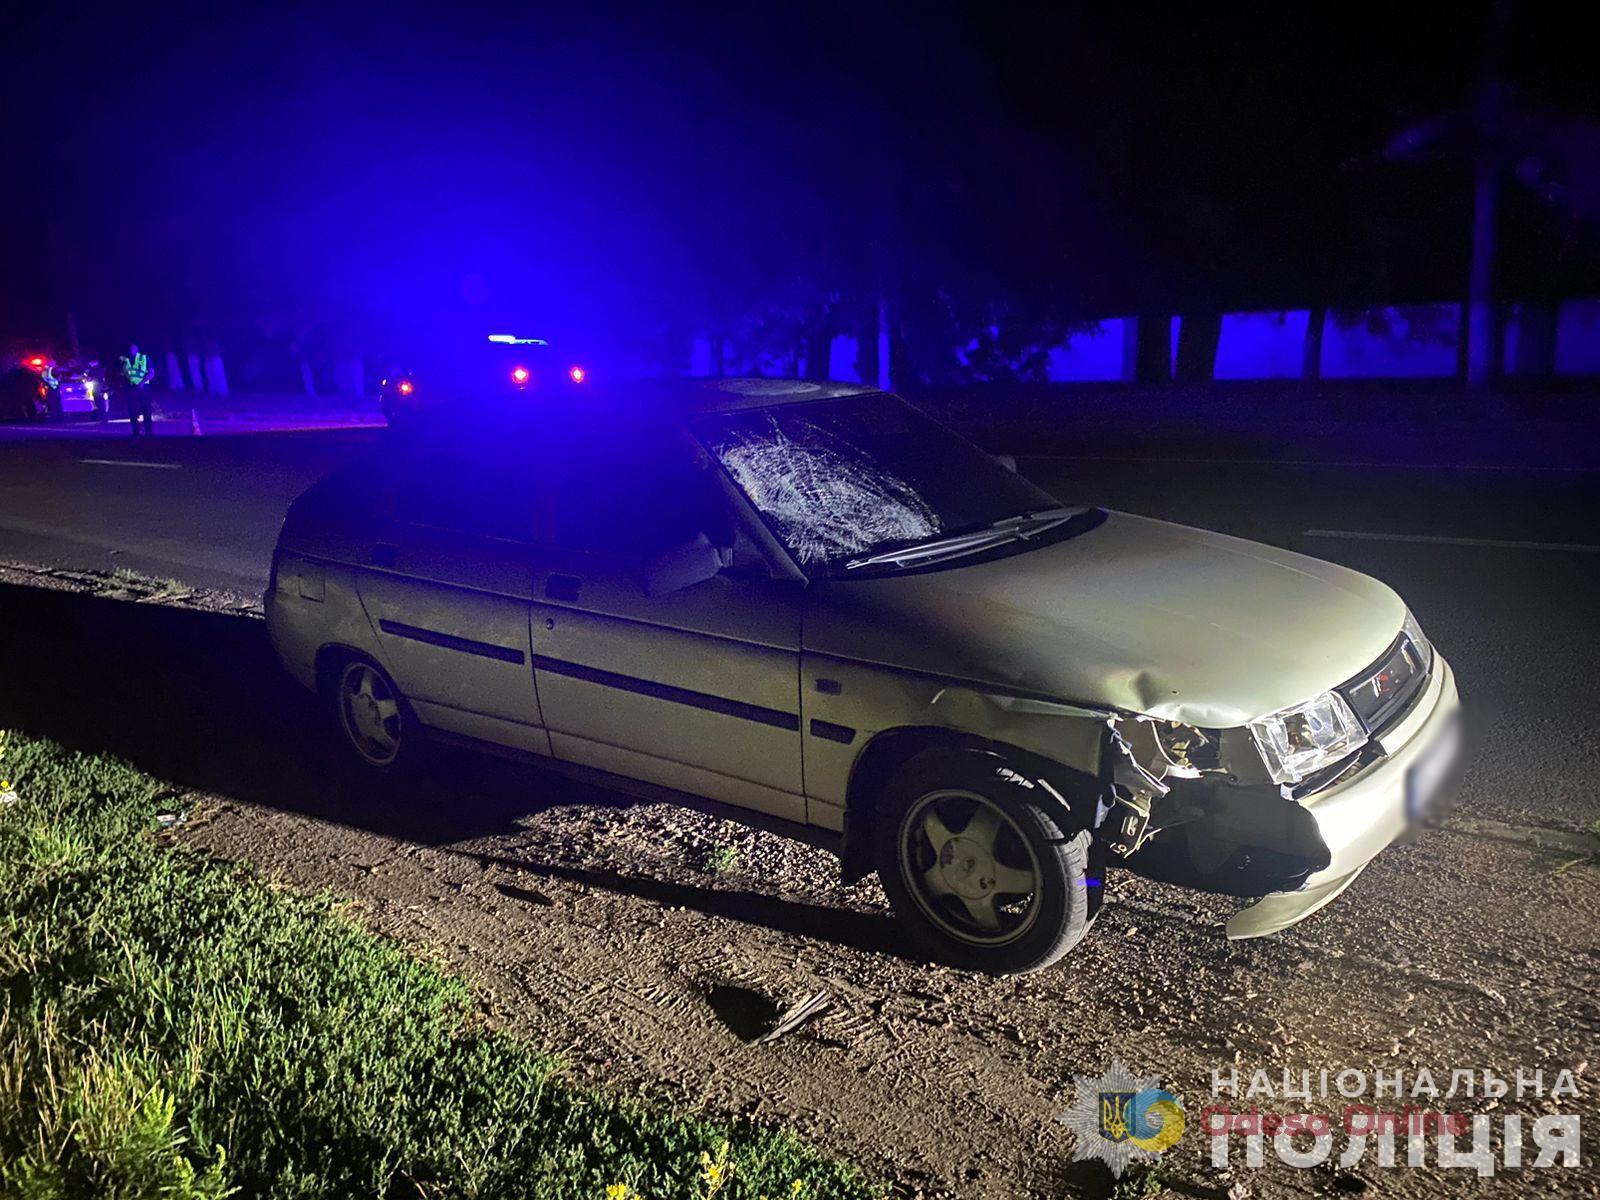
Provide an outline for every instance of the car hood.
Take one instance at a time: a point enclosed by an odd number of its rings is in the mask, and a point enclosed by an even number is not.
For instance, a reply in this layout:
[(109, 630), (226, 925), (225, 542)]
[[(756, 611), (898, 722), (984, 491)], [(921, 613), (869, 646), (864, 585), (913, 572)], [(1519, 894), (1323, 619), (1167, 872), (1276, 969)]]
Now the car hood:
[(1342, 567), (1249, 541), (1128, 514), (1111, 513), (1101, 525), (1074, 538), (994, 560), (898, 576), (817, 581), (808, 590), (805, 650), (972, 681), (1088, 705), (1108, 706), (1207, 727), (1233, 727), (1308, 698), (1351, 677), (1380, 656), (1398, 634), (1406, 611), (1400, 598), (1383, 583)]

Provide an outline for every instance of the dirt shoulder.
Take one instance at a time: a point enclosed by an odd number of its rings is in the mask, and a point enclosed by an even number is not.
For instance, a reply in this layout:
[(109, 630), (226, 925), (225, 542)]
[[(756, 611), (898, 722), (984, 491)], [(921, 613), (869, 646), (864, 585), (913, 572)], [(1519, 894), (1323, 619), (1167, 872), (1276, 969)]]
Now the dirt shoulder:
[[(842, 890), (827, 854), (697, 812), (575, 791), (564, 780), (525, 773), (529, 810), (506, 832), (438, 846), (323, 819), (230, 802), (203, 808), (185, 836), (222, 856), (247, 859), (299, 888), (327, 888), (350, 897), (387, 933), (435, 948), (483, 989), (496, 1016), (592, 1072), (720, 1113), (756, 1115), (794, 1125), (806, 1138), (918, 1191), (974, 1196), (1101, 1195), (1108, 1180), (1099, 1165), (1073, 1163), (1071, 1139), (1057, 1119), (1072, 1102), (1076, 1074), (1101, 1074), (1116, 1057), (1161, 1079), (1197, 1112), (1216, 1069), (1293, 1071), (1432, 1069), (1444, 1086), (1450, 1067), (1490, 1067), (1510, 1079), (1518, 1065), (1581, 1068), (1595, 1046), (1600, 873), (1593, 861), (1558, 870), (1571, 857), (1510, 836), (1446, 831), (1384, 856), (1332, 909), (1269, 941), (1228, 944), (1220, 932), (1232, 902), (1125, 878), (1090, 937), (1063, 968), (1016, 980), (973, 977), (906, 958), (875, 883)], [(1203, 1162), (1204, 1140), (1187, 1138), (1170, 1156), (1169, 1176), (1218, 1195), (1235, 1183), (1262, 1197), (1376, 1185), (1401, 1196), (1456, 1194), (1460, 1172), (1296, 1171), (1277, 1165), (1225, 1175)], [(821, 1017), (768, 1045), (751, 1041), (780, 1011), (820, 991), (830, 998)], [(1594, 1186), (1588, 1168), (1540, 1179), (1582, 1194)], [(1267, 1111), (1341, 1110), (1338, 1098), (1315, 1105), (1260, 1101)], [(472, 805), (472, 786), (459, 777), (438, 804)], [(1482, 1103), (1454, 1101), (1451, 1111), (1480, 1111)], [(1595, 1111), (1587, 1080), (1580, 1110)]]

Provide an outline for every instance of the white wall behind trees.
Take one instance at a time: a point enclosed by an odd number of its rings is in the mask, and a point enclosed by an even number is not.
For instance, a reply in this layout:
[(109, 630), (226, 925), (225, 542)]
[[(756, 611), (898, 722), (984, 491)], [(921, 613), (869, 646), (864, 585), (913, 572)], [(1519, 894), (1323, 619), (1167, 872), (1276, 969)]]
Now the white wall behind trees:
[[(1328, 313), (1324, 328), (1320, 373), (1330, 379), (1383, 378), (1450, 378), (1458, 372), (1459, 304), (1390, 305), (1357, 312)], [(1224, 315), (1213, 377), (1225, 380), (1299, 378), (1302, 373), (1310, 312), (1303, 310), (1233, 313)], [(1053, 382), (1108, 381), (1132, 378), (1132, 318), (1108, 318), (1050, 350), (1046, 377)], [(1600, 298), (1563, 301), (1557, 313), (1555, 371), (1560, 376), (1600, 375)], [(1505, 374), (1523, 374), (1517, 348), (1521, 307), (1512, 305), (1505, 314)], [(1181, 321), (1172, 319), (1174, 345)]]

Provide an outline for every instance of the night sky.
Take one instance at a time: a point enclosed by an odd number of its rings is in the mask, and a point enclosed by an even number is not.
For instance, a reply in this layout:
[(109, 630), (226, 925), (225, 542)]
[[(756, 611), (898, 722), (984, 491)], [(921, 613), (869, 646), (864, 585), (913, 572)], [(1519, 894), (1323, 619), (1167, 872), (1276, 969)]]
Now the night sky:
[[(1471, 210), (1469, 150), (1455, 135), (1400, 163), (1383, 154), (1395, 133), (1428, 116), (1470, 110), (1486, 65), (1497, 55), (1519, 106), (1581, 124), (1600, 112), (1593, 29), (1552, 5), (1509, 9), (1509, 34), (1487, 47), (1488, 6), (1148, 6), (860, 5), (827, 2), (793, 6), (517, 5), (325, 11), (323, 6), (51, 11), (7, 18), (4, 337), (52, 335), (69, 307), (90, 336), (114, 339), (150, 326), (244, 323), (341, 327), (352, 338), (490, 323), (591, 339), (717, 320), (756, 304), (803, 305), (821, 294), (925, 293), (949, 285), (1051, 306), (1065, 316), (1447, 298), (1463, 291)], [(1512, 290), (1599, 291), (1588, 225), (1508, 187), (1504, 278)]]

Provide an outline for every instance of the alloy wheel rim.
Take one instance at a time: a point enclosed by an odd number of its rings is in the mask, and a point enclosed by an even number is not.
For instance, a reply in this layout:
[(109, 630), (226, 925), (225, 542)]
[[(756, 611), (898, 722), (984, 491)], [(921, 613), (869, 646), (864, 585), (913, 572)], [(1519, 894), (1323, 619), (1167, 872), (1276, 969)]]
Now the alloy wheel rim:
[(399, 752), (402, 732), (398, 697), (383, 675), (369, 664), (357, 662), (348, 665), (342, 673), (338, 692), (341, 726), (352, 747), (363, 760), (374, 766), (385, 766), (393, 762)]
[(1036, 855), (1016, 823), (988, 798), (974, 791), (951, 789), (928, 792), (911, 805), (899, 827), (899, 862), (903, 882), (919, 907), (944, 933), (970, 944), (984, 946), (1005, 945), (1023, 936), (1037, 919), (1043, 874)]

